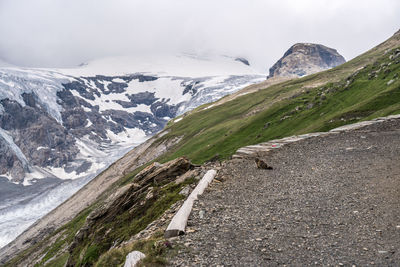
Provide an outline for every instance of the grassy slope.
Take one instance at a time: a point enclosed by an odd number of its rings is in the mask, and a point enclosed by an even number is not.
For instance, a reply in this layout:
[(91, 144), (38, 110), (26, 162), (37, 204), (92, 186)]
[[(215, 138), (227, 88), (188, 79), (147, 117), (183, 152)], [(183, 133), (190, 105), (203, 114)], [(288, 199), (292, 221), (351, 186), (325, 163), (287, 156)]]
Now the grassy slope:
[[(217, 154), (222, 158), (228, 158), (240, 147), (290, 135), (318, 131), (325, 131), (346, 124), (400, 112), (400, 98), (399, 79), (394, 77), (400, 72), (400, 65), (394, 60), (388, 59), (392, 52), (384, 53), (387, 49), (394, 50), (400, 45), (399, 36), (394, 36), (390, 40), (360, 56), (334, 69), (305, 77), (277, 84), (251, 94), (245, 95), (220, 105), (205, 109), (207, 105), (199, 108), (194, 112), (180, 121), (168, 126), (169, 133), (163, 139), (179, 136), (185, 136), (176, 148), (160, 159), (161, 161), (185, 155), (196, 163), (201, 163), (213, 157)], [(370, 79), (369, 74), (380, 69), (378, 77)], [(391, 85), (386, 85), (391, 79), (395, 80)], [(391, 63), (390, 66), (385, 67), (380, 64)], [(270, 123), (268, 128), (264, 129), (265, 123)]]
[[(194, 163), (201, 163), (208, 160), (217, 154), (222, 158), (228, 158), (240, 147), (290, 135), (318, 131), (325, 131), (341, 125), (385, 115), (400, 113), (400, 79), (395, 77), (400, 73), (400, 57), (395, 60), (388, 59), (400, 45), (400, 36), (397, 35), (377, 47), (341, 66), (324, 72), (270, 86), (264, 89), (262, 82), (257, 91), (218, 105), (208, 104), (198, 108), (178, 122), (167, 126), (168, 134), (158, 139), (156, 143), (179, 136), (184, 138), (171, 150), (157, 160), (163, 162), (186, 154)], [(104, 249), (98, 250), (93, 240), (85, 240), (80, 251), (75, 251), (78, 255), (70, 255), (66, 248), (83, 223), (89, 212), (101, 203), (96, 203), (84, 211), (73, 221), (60, 228), (43, 241), (22, 252), (10, 262), (9, 266), (20, 264), (32, 254), (38, 253), (37, 259), (43, 256), (37, 265), (57, 266), (62, 265), (71, 257), (79, 256), (78, 265), (97, 262), (100, 267), (111, 261), (121, 263), (130, 249), (114, 249), (104, 254)], [(131, 223), (111, 225), (116, 234), (121, 233), (118, 239), (125, 240), (129, 238), (126, 233), (135, 234), (161, 214), (167, 207), (159, 209), (159, 205), (154, 205), (146, 213), (152, 214), (155, 209), (156, 214), (136, 227), (136, 223), (142, 218), (133, 219)], [(112, 188), (131, 182), (137, 171), (128, 174), (107, 191), (112, 193)], [(174, 188), (167, 194), (174, 199), (167, 204), (174, 203), (180, 188)], [(146, 245), (147, 249), (143, 249), (148, 254), (154, 254), (153, 247)], [(370, 74), (379, 70), (377, 77), (370, 78)], [(393, 78), (393, 83), (386, 85)], [(160, 195), (160, 202), (165, 198)], [(264, 127), (266, 123), (270, 123), (268, 127)], [(390, 63), (387, 67), (381, 65)], [(159, 236), (154, 240), (160, 240)]]

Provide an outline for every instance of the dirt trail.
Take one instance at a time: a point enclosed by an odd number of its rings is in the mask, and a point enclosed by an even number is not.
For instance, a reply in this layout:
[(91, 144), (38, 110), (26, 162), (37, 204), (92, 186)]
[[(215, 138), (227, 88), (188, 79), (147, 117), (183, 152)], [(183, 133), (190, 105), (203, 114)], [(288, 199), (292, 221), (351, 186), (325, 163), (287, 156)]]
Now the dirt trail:
[(381, 266), (400, 266), (400, 119), (394, 119), (347, 132), (306, 139), (269, 152), (260, 158), (273, 166), (273, 170), (257, 169), (253, 159), (239, 159), (228, 161), (219, 175), (223, 182), (213, 184), (195, 205), (189, 220), (189, 233), (173, 242), (183, 245), (180, 253), (170, 261), (173, 266), (274, 266), (278, 265), (299, 266), (309, 265), (360, 266), (376, 265)]

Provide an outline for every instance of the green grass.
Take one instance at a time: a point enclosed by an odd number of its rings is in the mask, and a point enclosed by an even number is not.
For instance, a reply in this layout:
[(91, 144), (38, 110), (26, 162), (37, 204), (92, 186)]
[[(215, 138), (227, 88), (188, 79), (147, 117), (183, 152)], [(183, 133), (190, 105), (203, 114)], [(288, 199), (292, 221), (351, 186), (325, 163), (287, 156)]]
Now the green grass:
[[(91, 206), (80, 213), (72, 220), (68, 223), (61, 227), (55, 231), (50, 235), (43, 240), (19, 254), (10, 261), (5, 264), (5, 266), (16, 266), (19, 264), (35, 250), (41, 249), (44, 256), (35, 266), (41, 266), (45, 265), (48, 261), (54, 257), (57, 257), (57, 254), (64, 249), (71, 243), (76, 233), (83, 225), (88, 215), (91, 211), (93, 207)], [(54, 242), (49, 242), (53, 237), (58, 236)], [(68, 252), (67, 254), (62, 257), (63, 259), (68, 258)], [(49, 261), (50, 266), (52, 266), (50, 263)]]
[(145, 199), (147, 191), (143, 191), (133, 203), (139, 203), (144, 202), (144, 204), (134, 205), (127, 210), (121, 209), (119, 213), (115, 214), (112, 219), (106, 218), (98, 220), (91, 228), (89, 235), (78, 246), (74, 248), (71, 257), (74, 266), (83, 266), (94, 265), (98, 261), (100, 256), (108, 251), (111, 246), (127, 240), (144, 229), (152, 222), (161, 216), (171, 205), (184, 198), (184, 196), (179, 194), (183, 187), (196, 181), (193, 177), (180, 184), (176, 184), (172, 182), (164, 186), (154, 186), (153, 193), (154, 197), (146, 200)]
[(126, 256), (133, 251), (139, 251), (145, 254), (146, 256), (139, 264), (139, 266), (163, 266), (168, 263), (166, 258), (176, 253), (176, 248), (172, 248), (169, 242), (163, 238), (163, 234), (161, 231), (154, 234), (151, 238), (144, 240), (140, 240), (130, 243), (124, 245), (120, 247), (111, 249), (102, 255), (99, 259), (95, 266), (97, 267), (120, 266), (124, 264)]
[(67, 252), (60, 255), (56, 258), (55, 259), (48, 262), (45, 266), (48, 267), (57, 267), (64, 266), (66, 263), (69, 257), (69, 252), (68, 254)]
[(81, 264), (83, 266), (92, 265), (98, 259), (101, 254), (102, 248), (98, 246), (100, 245), (94, 244), (87, 247), (83, 258)]
[(73, 239), (76, 233), (83, 225), (87, 217), (91, 210), (92, 209), (89, 209), (79, 215), (73, 220), (72, 221), (61, 228), (55, 233), (59, 232), (63, 232), (63, 233), (52, 246), (48, 248), (46, 255), (44, 257), (41, 262), (44, 263), (49, 259), (56, 255), (57, 252), (66, 245), (70, 243)]
[[(380, 116), (384, 116), (400, 112), (399, 78), (388, 87), (387, 82), (400, 72), (399, 64), (392, 63), (387, 74), (382, 70), (377, 78), (368, 79), (368, 75), (371, 71), (379, 69), (381, 64), (389, 61), (389, 52), (387, 55), (377, 58), (375, 62), (349, 78), (352, 82), (346, 86), (346, 79), (351, 73), (344, 75), (342, 69), (333, 69), (322, 74), (338, 72), (345, 78), (333, 83), (328, 81), (323, 85), (313, 88), (303, 88), (304, 84), (316, 79), (320, 80), (319, 74), (313, 75), (272, 86), (264, 90), (243, 96), (221, 105), (205, 110), (199, 110), (168, 127), (169, 133), (161, 139), (168, 139), (178, 136), (183, 136), (182, 141), (173, 149), (161, 157), (160, 161), (168, 160), (185, 155), (195, 163), (200, 164), (218, 154), (224, 159), (229, 158), (237, 149), (241, 147), (291, 135), (319, 131), (326, 131), (342, 125)], [(326, 98), (322, 99), (318, 94), (323, 92)], [(306, 108), (311, 103), (315, 104), (313, 108)], [(264, 129), (265, 123), (270, 123), (268, 128)], [(279, 101), (275, 101), (278, 95), (282, 97)], [(351, 61), (348, 65), (352, 65)]]

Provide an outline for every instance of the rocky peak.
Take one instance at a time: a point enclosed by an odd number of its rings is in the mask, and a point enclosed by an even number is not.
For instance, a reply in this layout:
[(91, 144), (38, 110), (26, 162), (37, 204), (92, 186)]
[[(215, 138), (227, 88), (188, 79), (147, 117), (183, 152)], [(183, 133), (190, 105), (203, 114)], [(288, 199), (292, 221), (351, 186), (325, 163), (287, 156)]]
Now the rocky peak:
[(335, 67), (346, 62), (343, 56), (340, 55), (336, 50), (319, 44), (305, 43), (298, 43), (290, 47), (285, 53), (269, 70), (269, 74), (268, 78), (277, 77), (299, 77), (307, 75), (331, 68)]
[(250, 63), (249, 62), (246, 58), (240, 57), (236, 58), (235, 57), (235, 61), (236, 61), (240, 62), (248, 66), (250, 66)]

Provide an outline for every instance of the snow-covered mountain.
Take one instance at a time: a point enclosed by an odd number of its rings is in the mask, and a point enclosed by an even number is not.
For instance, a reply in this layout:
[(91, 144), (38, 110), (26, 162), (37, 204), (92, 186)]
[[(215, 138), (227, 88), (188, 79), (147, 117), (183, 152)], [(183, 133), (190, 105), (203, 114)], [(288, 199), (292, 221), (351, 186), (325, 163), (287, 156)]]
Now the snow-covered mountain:
[(223, 56), (215, 57), (199, 57), (192, 55), (182, 55), (174, 57), (114, 58), (93, 61), (72, 69), (44, 69), (0, 68), (0, 246), (7, 243), (36, 220), (48, 212), (70, 196), (96, 175), (128, 151), (162, 129), (169, 120), (202, 104), (210, 102), (250, 84), (264, 80), (266, 76), (256, 72), (240, 58)]

